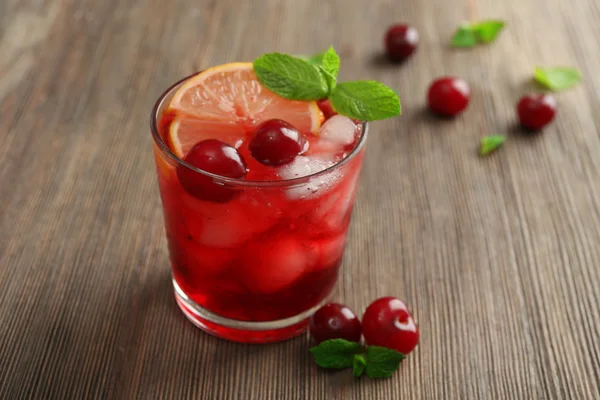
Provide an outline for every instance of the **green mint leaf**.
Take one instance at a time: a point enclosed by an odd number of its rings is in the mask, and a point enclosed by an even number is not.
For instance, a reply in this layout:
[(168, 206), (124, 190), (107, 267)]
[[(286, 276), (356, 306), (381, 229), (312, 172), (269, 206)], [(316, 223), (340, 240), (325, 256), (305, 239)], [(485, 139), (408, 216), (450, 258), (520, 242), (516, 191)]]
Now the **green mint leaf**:
[(581, 81), (581, 74), (577, 69), (570, 67), (552, 67), (548, 68), (536, 67), (534, 73), (534, 77), (536, 81), (545, 87), (554, 91), (565, 90), (575, 85)]
[(310, 349), (310, 351), (313, 355), (317, 364), (322, 368), (339, 369), (348, 368), (353, 366), (354, 355), (362, 351), (360, 343), (352, 342), (342, 339), (333, 339), (322, 342), (317, 346)]
[(505, 22), (500, 20), (486, 20), (475, 23), (472, 28), (476, 36), (477, 40), (483, 43), (490, 43), (494, 41), (500, 33), (505, 26)]
[(470, 24), (464, 23), (459, 26), (459, 27), (452, 38), (451, 43), (452, 46), (462, 48), (474, 47), (477, 43), (477, 39), (476, 34), (473, 28)]
[(314, 65), (320, 66), (323, 62), (323, 59), (325, 52), (321, 52), (305, 58), (308, 62)]
[(480, 153), (481, 156), (485, 156), (489, 154), (500, 147), (505, 141), (505, 136), (501, 135), (493, 135), (481, 138)]
[(340, 58), (331, 46), (324, 54), (323, 52), (320, 68), (324, 75), (328, 85), (330, 92), (336, 86), (338, 73), (340, 68)]
[(452, 46), (465, 48), (469, 47), (473, 47), (479, 42), (487, 44), (493, 42), (497, 37), (505, 26), (505, 22), (500, 20), (484, 20), (472, 24), (466, 23), (461, 24), (455, 33), (451, 41)]
[(254, 61), (253, 65), (254, 71), (260, 83), (268, 89), (278, 95), (287, 99), (296, 100), (318, 100), (327, 97), (329, 93), (328, 84), (323, 75), (317, 67), (302, 59), (285, 54), (277, 53), (269, 53), (261, 56)]
[(335, 87), (337, 83), (337, 79), (323, 68), (324, 67), (319, 67), (327, 84), (329, 92), (331, 93), (331, 92)]
[(366, 369), (367, 376), (371, 378), (383, 378), (390, 377), (394, 371), (398, 369), (400, 363), (405, 357), (403, 354), (394, 350), (377, 346), (369, 346), (366, 355), (367, 362)]
[(353, 367), (353, 375), (356, 377), (360, 377), (366, 369), (367, 363), (366, 359), (365, 359), (364, 355), (360, 354), (355, 354), (354, 356), (352, 369)]
[(339, 72), (341, 62), (339, 57), (332, 46), (323, 54), (322, 61), (322, 68), (336, 78)]
[(374, 81), (354, 81), (339, 83), (330, 94), (329, 99), (335, 111), (348, 117), (363, 121), (370, 121), (379, 120), (396, 116), (401, 114), (400, 100), (394, 91), (381, 83)]

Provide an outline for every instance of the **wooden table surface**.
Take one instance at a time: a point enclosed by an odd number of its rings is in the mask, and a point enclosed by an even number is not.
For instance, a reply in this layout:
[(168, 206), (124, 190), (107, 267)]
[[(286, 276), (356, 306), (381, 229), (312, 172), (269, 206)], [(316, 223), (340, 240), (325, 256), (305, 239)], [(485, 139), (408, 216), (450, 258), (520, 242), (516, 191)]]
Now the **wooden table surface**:
[[(487, 399), (600, 399), (600, 77), (600, 9), (596, 0), (419, 1), (363, 0), (252, 1), (224, 0), (2, 0), (0, 8), (0, 399), (9, 399)], [(334, 298), (362, 313), (370, 301), (385, 294), (404, 298), (416, 314), (422, 333), (420, 345), (390, 380), (354, 380), (349, 372), (329, 373), (318, 370), (309, 355), (307, 336), (273, 345), (242, 345), (219, 340), (201, 332), (184, 318), (173, 298), (148, 122), (151, 104), (168, 85), (193, 71), (234, 60), (251, 60), (266, 50), (313, 54), (333, 43), (342, 55), (341, 79), (378, 79), (400, 91), (405, 113), (399, 118), (373, 123), (341, 278)], [(538, 137), (523, 137), (515, 127), (515, 105), (520, 95), (534, 88), (529, 80), (536, 65), (573, 65), (583, 72), (585, 83), (558, 95), (558, 119)], [(455, 73), (471, 82), (474, 96), (467, 112), (455, 120), (435, 120), (424, 109), (425, 90), (433, 77)], [(465, 18), (506, 18), (509, 27), (493, 45), (460, 51), (446, 45), (455, 27)], [(397, 21), (410, 21), (422, 35), (419, 51), (405, 66), (389, 66), (379, 54), (385, 27)], [(497, 133), (510, 135), (505, 147), (486, 159), (476, 156), (480, 136)]]

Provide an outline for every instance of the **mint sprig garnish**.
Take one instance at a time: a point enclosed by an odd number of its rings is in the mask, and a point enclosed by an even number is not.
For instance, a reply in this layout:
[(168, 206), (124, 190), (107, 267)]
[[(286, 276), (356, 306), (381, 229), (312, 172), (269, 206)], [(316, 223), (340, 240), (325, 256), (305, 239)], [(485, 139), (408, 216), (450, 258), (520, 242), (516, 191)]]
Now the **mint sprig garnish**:
[(325, 78), (328, 84), (329, 88), (329, 92), (332, 93), (336, 85), (341, 62), (340, 58), (331, 46), (323, 55), (319, 67)]
[(374, 81), (352, 81), (348, 82), (339, 83), (332, 92), (329, 99), (335, 111), (349, 117), (364, 121), (370, 121), (384, 119), (396, 116), (401, 113), (400, 103), (394, 91), (381, 83)]
[(498, 36), (505, 26), (505, 22), (500, 20), (485, 20), (472, 23), (462, 23), (457, 29), (451, 40), (452, 47), (473, 47), (480, 43), (487, 44), (493, 42)]
[(381, 83), (374, 81), (355, 81), (338, 83), (337, 78), (340, 67), (340, 58), (332, 47), (321, 55), (311, 57), (309, 60), (280, 53), (271, 53), (265, 54), (256, 59), (253, 64), (255, 73), (260, 83), (268, 89), (280, 96), (291, 100), (318, 100), (329, 98), (334, 110), (338, 113), (357, 120), (368, 121), (380, 120), (393, 117), (401, 114), (400, 100), (393, 90)]
[(551, 67), (547, 68), (537, 67), (534, 72), (534, 79), (543, 86), (553, 91), (558, 91), (567, 89), (575, 85), (581, 81), (581, 74), (577, 69), (570, 67)]
[(501, 135), (493, 135), (489, 136), (481, 138), (480, 148), (480, 152), (479, 152), (481, 156), (485, 156), (489, 154), (497, 149), (502, 146), (505, 141), (505, 136)]
[(314, 65), (322, 65), (323, 59), (325, 52), (320, 52), (322, 53), (317, 53), (311, 56), (307, 57), (305, 57), (306, 61)]
[(260, 82), (266, 87), (280, 96), (292, 100), (318, 100), (328, 95), (329, 91), (328, 84), (325, 78), (318, 68), (303, 59), (285, 54), (277, 53), (269, 53), (261, 56), (254, 61), (253, 66), (255, 72)]
[(358, 343), (349, 341), (342, 339), (332, 339), (323, 342), (309, 350), (314, 356), (316, 362), (320, 367), (330, 369), (339, 369), (352, 368), (352, 372), (354, 376), (359, 377), (364, 373), (370, 378), (386, 378), (391, 376), (394, 371), (398, 369), (401, 361), (406, 358), (403, 354), (392, 349), (376, 346), (370, 346), (365, 349)]

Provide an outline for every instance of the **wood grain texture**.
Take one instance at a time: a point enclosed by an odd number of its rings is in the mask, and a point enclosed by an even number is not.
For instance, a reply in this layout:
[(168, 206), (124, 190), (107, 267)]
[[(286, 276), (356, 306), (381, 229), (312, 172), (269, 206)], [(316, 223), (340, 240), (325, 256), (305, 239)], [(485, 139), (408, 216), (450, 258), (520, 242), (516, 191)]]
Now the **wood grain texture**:
[[(0, 8), (0, 399), (581, 399), (600, 399), (600, 112), (600, 53), (598, 49), (600, 7), (595, 0), (506, 0), (406, 0), (285, 0), (175, 0), (167, 3), (157, 0), (2, 0)], [(184, 318), (173, 300), (148, 124), (150, 105), (170, 83), (198, 69), (234, 60), (249, 60), (266, 51), (313, 53), (334, 44), (343, 56), (342, 79), (371, 78), (385, 82), (402, 93), (404, 116), (373, 124), (341, 280), (335, 297), (361, 313), (375, 297), (393, 294), (405, 299), (415, 312), (422, 330), (421, 344), (391, 380), (355, 381), (348, 372), (328, 373), (318, 370), (307, 354), (307, 337), (273, 345), (251, 346), (224, 342), (202, 333)], [(586, 83), (559, 95), (559, 118), (541, 135), (525, 139), (515, 128), (514, 105), (521, 94), (532, 89), (529, 78), (535, 65), (575, 65), (582, 70)], [(434, 120), (423, 110), (425, 90), (434, 76), (456, 74), (470, 81), (474, 94), (468, 112), (454, 121)], [(495, 44), (456, 52), (446, 45), (456, 25), (468, 18), (506, 18), (509, 27)], [(410, 21), (421, 33), (421, 46), (413, 59), (401, 66), (388, 66), (379, 54), (384, 28), (396, 21)], [(479, 137), (493, 132), (511, 135), (504, 149), (483, 160), (475, 154)]]

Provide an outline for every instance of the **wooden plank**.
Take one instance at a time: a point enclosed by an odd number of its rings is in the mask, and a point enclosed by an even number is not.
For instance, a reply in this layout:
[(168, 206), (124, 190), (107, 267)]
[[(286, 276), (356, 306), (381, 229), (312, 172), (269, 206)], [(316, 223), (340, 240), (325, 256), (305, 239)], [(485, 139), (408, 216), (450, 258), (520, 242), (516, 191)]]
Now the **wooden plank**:
[[(599, 7), (595, 1), (428, 1), (355, 0), (297, 1), (182, 0), (166, 4), (157, 0), (0, 1), (0, 282), (0, 399), (47, 398), (400, 399), (600, 399), (600, 315), (599, 305), (600, 180), (600, 105)], [(397, 295), (410, 303), (421, 325), (422, 343), (391, 380), (355, 382), (348, 372), (326, 373), (317, 369), (309, 356), (307, 337), (273, 345), (251, 346), (225, 342), (201, 333), (182, 316), (173, 299), (147, 119), (152, 103), (169, 84), (195, 70), (233, 60), (250, 60), (268, 50), (311, 54), (332, 44), (343, 54), (341, 79), (376, 78), (399, 90), (403, 101), (403, 117), (373, 124), (342, 275), (335, 297), (361, 313), (376, 296)], [(558, 95), (560, 116), (541, 136), (523, 138), (515, 127), (514, 105), (521, 94), (533, 89), (529, 78), (535, 65), (574, 65), (583, 71), (585, 84)], [(426, 88), (434, 77), (449, 74), (464, 77), (473, 87), (473, 100), (466, 114), (453, 121), (433, 119), (423, 108)], [(506, 18), (509, 26), (495, 44), (460, 52), (446, 46), (454, 29), (464, 18)], [(420, 31), (421, 47), (410, 62), (396, 67), (381, 61), (380, 50), (384, 28), (397, 21), (409, 21)], [(504, 149), (483, 160), (475, 154), (479, 137), (493, 132), (511, 135)]]

